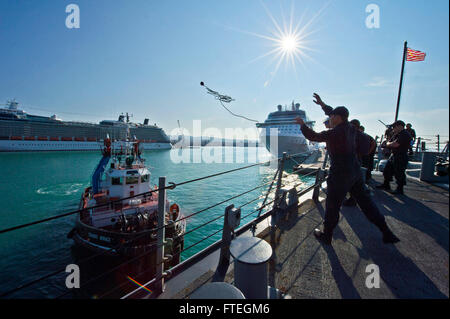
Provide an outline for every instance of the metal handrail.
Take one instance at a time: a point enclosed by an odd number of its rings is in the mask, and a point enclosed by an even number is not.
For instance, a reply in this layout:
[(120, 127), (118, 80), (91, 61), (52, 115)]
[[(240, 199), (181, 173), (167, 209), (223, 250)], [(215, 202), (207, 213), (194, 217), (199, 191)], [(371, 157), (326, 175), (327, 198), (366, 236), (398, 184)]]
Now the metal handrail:
[[(220, 239), (203, 250), (177, 265), (171, 268), (167, 271), (171, 275), (169, 279), (172, 278), (187, 268), (210, 254), (219, 248), (223, 243), (223, 239)], [(275, 207), (262, 215), (258, 215), (255, 219), (250, 221), (245, 225), (235, 231), (236, 237), (248, 230), (252, 229), (254, 225), (259, 223), (277, 212), (277, 208)], [(323, 169), (319, 168), (316, 173), (316, 180), (315, 184), (297, 192), (298, 196), (301, 196), (309, 192), (314, 189), (315, 190), (319, 189), (324, 181)], [(275, 199), (270, 202), (265, 204), (242, 218), (243, 219), (261, 210), (265, 207), (276, 202), (280, 194), (279, 190), (281, 186), (282, 170), (279, 170), (281, 176), (279, 176)], [(145, 287), (147, 287), (155, 283), (160, 280), (164, 280), (164, 276), (160, 276), (160, 278), (156, 277), (122, 297), (120, 299), (125, 299), (140, 291)], [(287, 156), (284, 153), (284, 158), (279, 167), (281, 169)], [(325, 167), (328, 156), (326, 156), (323, 167)], [(217, 219), (224, 217), (224, 215), (220, 215)]]
[[(255, 164), (215, 174), (187, 181), (177, 184), (172, 183), (168, 186), (160, 186), (159, 188), (148, 192), (109, 202), (104, 204), (98, 205), (100, 207), (132, 198), (149, 194), (159, 191), (165, 192), (168, 189), (173, 189), (178, 186), (193, 182), (229, 173), (260, 165), (264, 165), (273, 161), (273, 160)], [(64, 217), (73, 214), (87, 210), (86, 208), (79, 210), (48, 218), (38, 221), (30, 223), (9, 228), (9, 229), (0, 230), (0, 234), (40, 223), (58, 218)], [(195, 215), (201, 212), (217, 206), (227, 201), (234, 199), (266, 185), (270, 183), (273, 185), (274, 179), (273, 181), (265, 183), (255, 188), (235, 196), (229, 199), (190, 215), (183, 219), (186, 219)], [(44, 276), (10, 291), (1, 295), (3, 296), (29, 286), (41, 280), (48, 278), (61, 272), (61, 270)], [(247, 217), (259, 210), (261, 214), (263, 208), (271, 204), (277, 200), (279, 194), (276, 195), (274, 200), (268, 203), (265, 203), (268, 195), (271, 191), (271, 187), (268, 191), (266, 198), (262, 206), (245, 217)], [(282, 168), (284, 161), (292, 157), (305, 153), (299, 153), (290, 155), (283, 154), (283, 159), (277, 159)], [(223, 217), (223, 215), (221, 215), (208, 222), (205, 224), (201, 225), (190, 231), (188, 233), (192, 232), (210, 223)], [(168, 226), (164, 225), (141, 233), (142, 236)], [(277, 194), (281, 186), (282, 171), (280, 171), (279, 182), (277, 183)], [(247, 224), (248, 225), (252, 225), (260, 219), (260, 214), (258, 214), (258, 217)], [(104, 254), (103, 252), (87, 259), (92, 259)], [(256, 201), (259, 197), (241, 206), (242, 207), (252, 202)], [(94, 278), (88, 282), (92, 282), (99, 278)], [(140, 237), (140, 236), (132, 239), (132, 242)], [(178, 253), (180, 253), (192, 247), (189, 247)], [(132, 260), (142, 257), (140, 255)], [(88, 208), (89, 209), (96, 208), (98, 206)], [(164, 256), (160, 259), (164, 261)], [(164, 276), (160, 276), (162, 281)], [(206, 238), (212, 237), (211, 235)], [(99, 231), (98, 233), (104, 233)], [(162, 250), (161, 249), (163, 255), (163, 248)], [(61, 296), (68, 294), (66, 293)]]

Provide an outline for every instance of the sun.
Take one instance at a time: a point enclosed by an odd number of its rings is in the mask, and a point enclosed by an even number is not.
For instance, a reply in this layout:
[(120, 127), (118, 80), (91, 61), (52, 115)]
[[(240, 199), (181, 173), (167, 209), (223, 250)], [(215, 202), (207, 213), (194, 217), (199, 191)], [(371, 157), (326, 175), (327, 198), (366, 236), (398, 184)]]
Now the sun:
[(304, 66), (304, 60), (307, 59), (317, 63), (308, 53), (311, 51), (318, 51), (310, 47), (312, 43), (318, 42), (318, 38), (312, 39), (312, 35), (316, 33), (318, 29), (311, 30), (311, 28), (328, 4), (326, 5), (316, 13), (312, 17), (308, 22), (303, 20), (306, 10), (299, 20), (294, 21), (294, 2), (291, 2), (291, 10), (289, 19), (286, 20), (282, 9), (282, 18), (280, 24), (275, 18), (262, 1), (261, 3), (273, 24), (273, 27), (268, 35), (259, 34), (254, 32), (244, 31), (233, 28), (234, 30), (267, 40), (270, 42), (272, 48), (267, 52), (250, 61), (252, 63), (260, 59), (268, 57), (272, 57), (270, 64), (275, 64), (274, 70), (269, 73), (269, 78), (264, 84), (265, 87), (271, 83), (278, 71), (281, 65), (285, 65), (286, 69), (290, 68), (293, 71), (298, 81), (297, 66), (297, 62)]
[(300, 44), (297, 40), (295, 36), (291, 35), (286, 35), (288, 36), (284, 36), (281, 40), (280, 43), (282, 50), (288, 53), (289, 53), (293, 52), (297, 50)]

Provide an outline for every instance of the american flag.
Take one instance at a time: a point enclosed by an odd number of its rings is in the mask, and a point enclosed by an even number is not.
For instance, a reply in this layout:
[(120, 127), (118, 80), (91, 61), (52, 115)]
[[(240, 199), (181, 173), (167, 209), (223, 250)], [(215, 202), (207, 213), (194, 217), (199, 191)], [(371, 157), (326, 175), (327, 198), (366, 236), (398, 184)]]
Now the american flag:
[(426, 53), (408, 48), (407, 51), (407, 56), (406, 61), (418, 62), (419, 61), (424, 61), (426, 54)]

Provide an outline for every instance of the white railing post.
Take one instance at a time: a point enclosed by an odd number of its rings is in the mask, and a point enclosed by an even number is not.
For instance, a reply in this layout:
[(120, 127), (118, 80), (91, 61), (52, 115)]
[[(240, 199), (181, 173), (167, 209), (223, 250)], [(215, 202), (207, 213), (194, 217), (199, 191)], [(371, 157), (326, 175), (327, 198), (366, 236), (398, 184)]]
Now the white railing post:
[(158, 203), (158, 221), (157, 240), (156, 263), (156, 280), (154, 292), (158, 295), (164, 291), (164, 276), (163, 278), (164, 270), (164, 253), (165, 223), (166, 199), (166, 192), (165, 188), (166, 184), (166, 177), (160, 177), (159, 180)]
[(280, 192), (282, 183), (282, 179), (284, 168), (284, 164), (286, 160), (287, 156), (287, 152), (283, 152), (283, 156), (280, 162), (278, 167), (279, 173), (277, 181), (277, 185), (275, 195), (274, 207), (278, 207), (280, 198)]

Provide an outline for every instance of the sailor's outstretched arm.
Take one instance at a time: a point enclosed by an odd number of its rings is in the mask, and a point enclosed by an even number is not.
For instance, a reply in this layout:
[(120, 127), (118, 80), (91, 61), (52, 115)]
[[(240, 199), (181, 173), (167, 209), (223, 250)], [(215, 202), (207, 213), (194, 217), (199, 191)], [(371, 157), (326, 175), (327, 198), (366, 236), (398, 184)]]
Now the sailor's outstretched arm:
[(303, 134), (308, 140), (315, 142), (326, 142), (329, 140), (332, 130), (328, 130), (317, 133), (306, 125), (304, 121), (299, 117), (298, 118), (297, 116), (296, 121), (300, 126)]
[(314, 103), (321, 106), (322, 108), (322, 109), (328, 117), (333, 110), (334, 109), (330, 106), (325, 104), (317, 93), (314, 93), (313, 96), (316, 99), (312, 101), (314, 102)]
[(327, 142), (329, 139), (330, 134), (331, 130), (323, 131), (319, 133), (317, 133), (305, 124), (301, 126), (301, 130), (304, 136), (309, 140), (315, 142)]

